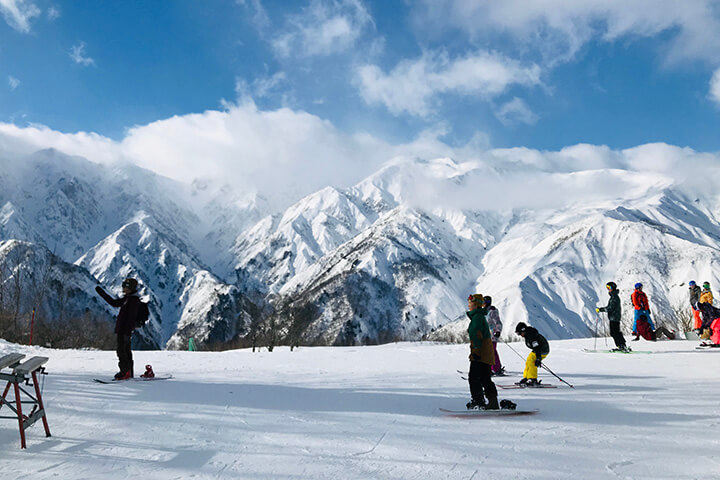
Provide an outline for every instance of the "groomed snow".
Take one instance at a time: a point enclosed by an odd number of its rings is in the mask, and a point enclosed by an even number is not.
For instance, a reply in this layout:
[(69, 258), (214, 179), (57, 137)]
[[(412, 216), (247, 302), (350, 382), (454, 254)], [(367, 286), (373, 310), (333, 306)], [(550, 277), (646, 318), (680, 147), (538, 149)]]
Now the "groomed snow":
[[(42, 390), (52, 437), (46, 438), (40, 421), (27, 431), (27, 450), (21, 450), (17, 422), (0, 418), (0, 463), (3, 480), (64, 478), (79, 479), (357, 479), (720, 479), (720, 389), (718, 385), (720, 350), (699, 351), (691, 341), (632, 342), (632, 348), (655, 352), (651, 355), (583, 354), (582, 347), (610, 348), (611, 339), (552, 341), (547, 366), (576, 387), (540, 390), (501, 390), (501, 397), (515, 400), (521, 408), (540, 408), (537, 416), (461, 419), (440, 416), (438, 408), (462, 409), (469, 398), (467, 384), (455, 371), (467, 369), (467, 345), (403, 343), (372, 347), (324, 347), (254, 353), (246, 350), (217, 353), (164, 351), (135, 352), (136, 375), (149, 362), (158, 374), (173, 373), (173, 380), (102, 385), (92, 382), (92, 377), (110, 377), (116, 370), (114, 351), (66, 351), (23, 347), (0, 341), (0, 356), (12, 352), (50, 357)], [(501, 357), (510, 371), (520, 373), (527, 350), (523, 344), (500, 345)], [(557, 384), (556, 378), (541, 370), (542, 381)], [(513, 383), (519, 375), (497, 379), (495, 383)], [(0, 416), (12, 414), (3, 406)]]

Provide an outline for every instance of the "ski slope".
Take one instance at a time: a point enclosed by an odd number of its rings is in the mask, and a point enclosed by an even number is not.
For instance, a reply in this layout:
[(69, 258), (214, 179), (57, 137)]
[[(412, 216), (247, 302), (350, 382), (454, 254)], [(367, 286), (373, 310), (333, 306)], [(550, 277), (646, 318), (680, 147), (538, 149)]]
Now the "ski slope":
[[(13, 345), (0, 340), (0, 356), (12, 352), (50, 357), (42, 391), (52, 436), (46, 439), (40, 422), (27, 431), (28, 448), (21, 451), (17, 422), (0, 418), (0, 463), (3, 480), (64, 478), (81, 479), (412, 479), (720, 479), (720, 386), (720, 348), (701, 352), (692, 341), (631, 342), (633, 348), (654, 352), (642, 355), (584, 354), (582, 348), (607, 348), (611, 339), (553, 340), (546, 365), (576, 388), (505, 390), (499, 396), (518, 402), (518, 408), (540, 408), (540, 414), (520, 417), (461, 419), (442, 416), (437, 408), (461, 409), (469, 398), (467, 384), (455, 370), (467, 370), (467, 345), (404, 343), (367, 347), (276, 348), (274, 352), (231, 351), (222, 353), (166, 351), (135, 352), (136, 376), (148, 362), (158, 374), (173, 373), (174, 379), (155, 382), (127, 382), (105, 385), (92, 382), (93, 377), (110, 377), (116, 370), (116, 358), (113, 351), (55, 350)], [(498, 346), (507, 370), (521, 372), (528, 349), (521, 343)], [(548, 383), (560, 383), (543, 369), (539, 378)], [(519, 375), (496, 379), (496, 383), (513, 383)], [(0, 416), (12, 413), (4, 406)]]

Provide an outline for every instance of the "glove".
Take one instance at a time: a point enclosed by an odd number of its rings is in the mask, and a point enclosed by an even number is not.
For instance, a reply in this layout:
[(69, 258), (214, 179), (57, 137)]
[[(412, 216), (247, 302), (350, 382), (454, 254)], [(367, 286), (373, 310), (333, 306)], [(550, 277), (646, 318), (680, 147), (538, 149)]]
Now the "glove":
[(537, 357), (535, 361), (535, 366), (537, 367), (541, 367), (542, 363), (542, 361), (540, 357)]
[(596, 308), (595, 310), (597, 313), (601, 312), (601, 309), (600, 308)]
[(474, 353), (471, 353), (469, 357), (470, 360), (473, 361), (480, 361), (480, 357)]
[(501, 332), (499, 331), (495, 331), (493, 334), (495, 338), (499, 338), (501, 334)]

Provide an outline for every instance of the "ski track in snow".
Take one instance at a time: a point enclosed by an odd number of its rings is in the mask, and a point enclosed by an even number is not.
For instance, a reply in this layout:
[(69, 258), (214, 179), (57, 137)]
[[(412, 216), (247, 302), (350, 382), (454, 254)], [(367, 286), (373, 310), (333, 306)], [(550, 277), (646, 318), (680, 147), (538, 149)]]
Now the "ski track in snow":
[[(50, 357), (42, 390), (52, 437), (46, 439), (40, 422), (26, 432), (28, 449), (20, 450), (16, 421), (0, 418), (2, 480), (66, 478), (81, 479), (380, 479), (666, 479), (676, 480), (713, 478), (720, 464), (712, 453), (717, 446), (719, 356), (695, 351), (695, 343), (683, 340), (642, 344), (652, 355), (584, 354), (590, 340), (553, 341), (546, 365), (577, 388), (502, 390), (500, 396), (517, 402), (520, 408), (540, 408), (535, 416), (457, 419), (439, 415), (438, 407), (460, 409), (468, 399), (468, 386), (454, 370), (467, 370), (467, 346), (417, 343), (355, 348), (276, 348), (275, 352), (135, 352), (136, 365), (151, 363), (158, 374), (172, 373), (175, 378), (161, 382), (134, 382), (104, 385), (92, 382), (92, 378), (112, 373), (116, 364), (115, 352), (59, 350), (15, 346), (0, 340), (0, 356), (13, 351)], [(499, 347), (503, 361), (516, 371), (523, 361), (503, 345)], [(541, 380), (559, 383), (542, 369)], [(512, 347), (525, 354), (524, 345)], [(0, 416), (11, 413), (3, 407)]]

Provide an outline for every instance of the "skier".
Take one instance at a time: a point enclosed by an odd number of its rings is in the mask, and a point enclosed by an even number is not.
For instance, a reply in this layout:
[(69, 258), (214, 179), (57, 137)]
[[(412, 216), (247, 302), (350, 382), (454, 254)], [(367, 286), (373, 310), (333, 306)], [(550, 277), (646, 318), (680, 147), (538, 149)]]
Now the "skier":
[(713, 295), (710, 289), (710, 285), (709, 282), (704, 282), (703, 285), (702, 291), (699, 300), (699, 302), (704, 303), (713, 304)]
[(632, 333), (636, 336), (635, 340), (638, 340), (638, 335), (637, 324), (638, 318), (642, 315), (644, 315), (652, 330), (654, 331), (655, 327), (650, 317), (650, 314), (648, 300), (646, 295), (642, 290), (643, 286), (642, 283), (636, 283), (634, 292), (631, 295), (631, 300), (634, 307), (634, 319)]
[(625, 339), (620, 329), (621, 313), (621, 302), (619, 296), (619, 291), (616, 284), (612, 281), (605, 284), (610, 298), (606, 307), (600, 307), (596, 308), (596, 312), (607, 312), (610, 329), (610, 333), (615, 343), (616, 347), (614, 350), (624, 352), (628, 352), (632, 350), (628, 347), (627, 347)]
[(699, 332), (702, 324), (702, 320), (698, 306), (699, 301), (701, 294), (701, 289), (693, 279), (689, 283), (689, 299), (692, 311), (694, 322), (694, 329)]
[(710, 338), (714, 330), (712, 326), (716, 319), (720, 318), (720, 309), (713, 306), (709, 303), (705, 302), (698, 302), (698, 308), (702, 318), (702, 322), (699, 328), (696, 330), (702, 340), (706, 340)]
[(492, 298), (489, 296), (485, 296), (483, 306), (487, 311), (487, 319), (489, 327), (492, 333), (492, 339), (495, 357), (495, 361), (491, 369), (492, 371), (492, 375), (504, 375), (504, 368), (501, 363), (497, 349), (497, 343), (502, 331), (503, 325), (500, 318), (498, 309), (492, 305)]
[(636, 324), (636, 337), (633, 341), (639, 340), (640, 336), (649, 341), (655, 341), (662, 335), (666, 336), (669, 340), (675, 340), (675, 333), (662, 326), (654, 329), (647, 316), (642, 313), (638, 318)]
[(470, 339), (470, 366), (468, 378), (471, 396), (471, 401), (466, 404), (467, 410), (478, 409), (495, 410), (499, 409), (497, 389), (491, 378), (491, 367), (495, 361), (490, 331), (486, 318), (487, 310), (482, 307), (485, 301), (483, 296), (479, 294), (471, 294), (468, 298), (468, 310), (466, 314), (470, 320), (468, 331)]
[(515, 384), (530, 387), (539, 385), (537, 378), (538, 374), (538, 368), (542, 365), (541, 361), (549, 354), (549, 345), (547, 340), (536, 329), (521, 322), (516, 325), (515, 332), (525, 339), (526, 346), (532, 350), (527, 358), (522, 379)]
[(120, 308), (116, 321), (114, 333), (117, 335), (117, 351), (119, 372), (114, 376), (115, 380), (124, 380), (133, 378), (133, 362), (131, 346), (131, 337), (136, 325), (136, 319), (138, 316), (141, 301), (137, 294), (138, 283), (135, 278), (126, 278), (122, 283), (122, 287), (123, 297), (117, 299), (111, 296), (100, 286), (96, 286), (96, 292), (111, 306)]

